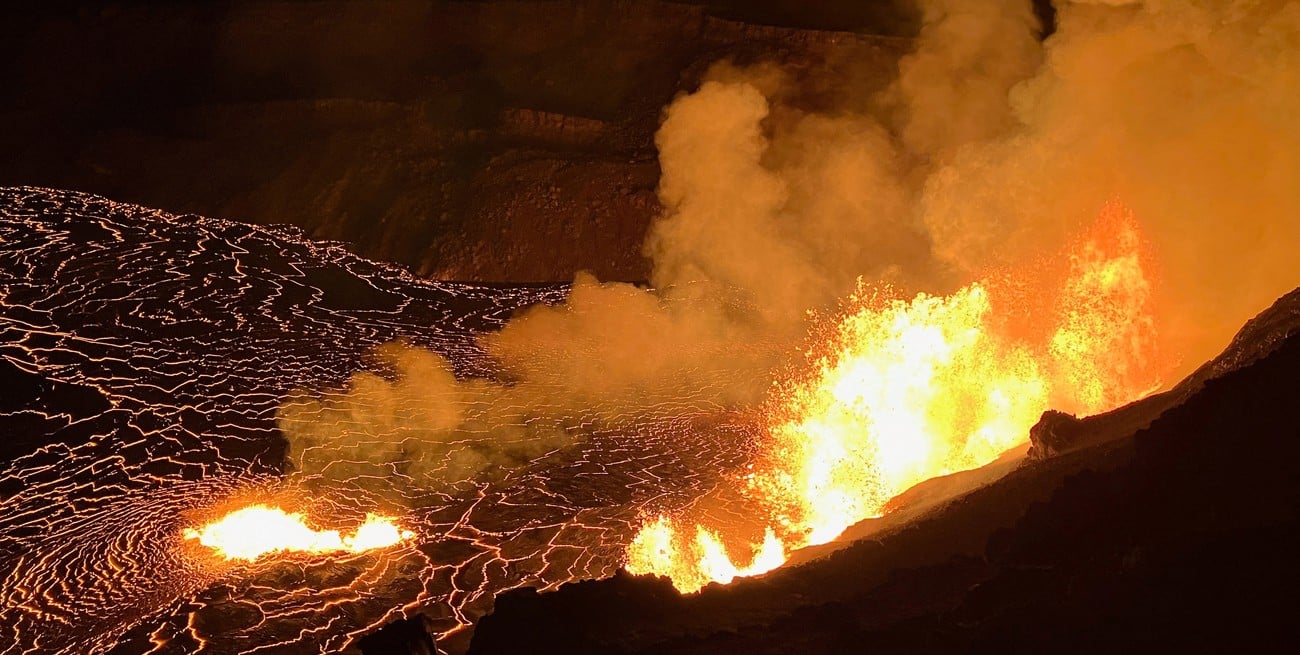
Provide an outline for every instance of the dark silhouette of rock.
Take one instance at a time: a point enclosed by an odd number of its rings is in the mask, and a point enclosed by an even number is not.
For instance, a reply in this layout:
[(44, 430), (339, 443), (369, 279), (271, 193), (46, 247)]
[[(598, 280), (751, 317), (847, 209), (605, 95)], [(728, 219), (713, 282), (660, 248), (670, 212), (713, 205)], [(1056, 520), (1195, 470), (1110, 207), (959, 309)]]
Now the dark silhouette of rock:
[(1175, 389), (1186, 392), (1198, 389), (1207, 381), (1260, 360), (1278, 348), (1290, 337), (1300, 331), (1300, 289), (1296, 289), (1282, 296), (1267, 309), (1247, 322), (1221, 354), (1198, 369)]
[(360, 639), (357, 644), (363, 655), (437, 655), (438, 652), (432, 630), (431, 624), (425, 615), (418, 613), (410, 617), (399, 619)]
[(1086, 430), (1085, 424), (1073, 415), (1055, 410), (1047, 410), (1030, 430), (1029, 435), (1031, 446), (1027, 456), (1034, 459), (1041, 459), (1059, 454), (1070, 448)]
[[(969, 493), (902, 528), (850, 546), (815, 561), (688, 596), (645, 602), (663, 582), (641, 577), (564, 586), (554, 593), (508, 592), (476, 629), (470, 653), (761, 653), (1188, 652), (1277, 652), (1293, 649), (1292, 601), (1300, 570), (1293, 562), (1300, 540), (1300, 339), (1290, 327), (1300, 294), (1292, 292), (1247, 325), (1211, 376), (1194, 377), (1170, 392), (1127, 409), (1127, 419), (1077, 420), (1050, 414), (1040, 426), (1039, 442), (1061, 444), (1055, 457), (1028, 461), (999, 481)], [(1073, 439), (1076, 431), (1111, 430), (1140, 416), (1142, 426), (1120, 437)]]

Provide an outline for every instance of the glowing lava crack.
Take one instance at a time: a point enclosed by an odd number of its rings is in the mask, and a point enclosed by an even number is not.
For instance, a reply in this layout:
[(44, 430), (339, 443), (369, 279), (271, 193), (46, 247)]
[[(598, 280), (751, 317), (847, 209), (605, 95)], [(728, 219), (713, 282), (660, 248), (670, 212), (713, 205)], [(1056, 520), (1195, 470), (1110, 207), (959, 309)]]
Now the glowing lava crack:
[(366, 519), (352, 535), (342, 536), (338, 530), (318, 530), (308, 527), (301, 513), (288, 513), (281, 509), (258, 504), (233, 511), (222, 518), (199, 529), (187, 528), (183, 533), (185, 540), (196, 540), (228, 560), (238, 559), (252, 561), (264, 555), (283, 552), (328, 553), (347, 552), (356, 553), (392, 546), (415, 536), (413, 532), (399, 528), (391, 518), (368, 513)]
[[(623, 548), (651, 506), (686, 504), (718, 485), (721, 474), (742, 467), (755, 429), (749, 423), (670, 407), (627, 427), (583, 429), (582, 438), (562, 453), (513, 439), (525, 454), (508, 475), (475, 477), (453, 467), (439, 472), (445, 484), (423, 489), (404, 474), (328, 477), (300, 472), (286, 480), (276, 417), (284, 400), (321, 392), (324, 404), (359, 370), (372, 370), (375, 349), (398, 340), (447, 358), (459, 377), (481, 377), (495, 370), (475, 336), (498, 329), (522, 307), (563, 301), (567, 286), (492, 287), (422, 280), (293, 233), (192, 216), (182, 217), (73, 192), (0, 188), (0, 435), (6, 459), (0, 477), (0, 655), (44, 655), (273, 652), (287, 655), (344, 651), (360, 635), (378, 628), (403, 608), (418, 606), (432, 616), (441, 646), (454, 653), (467, 647), (468, 625), (491, 608), (495, 593), (526, 584), (547, 590), (574, 580), (611, 576), (620, 566)], [(307, 495), (280, 506), (303, 514), (306, 527), (340, 529), (317, 554), (266, 554), (256, 564), (291, 557), (292, 566), (255, 566), (230, 576), (221, 555), (200, 544), (220, 513), (193, 519), (195, 507), (225, 507), (232, 497), (276, 505), (253, 490), (291, 487)], [(357, 526), (376, 507), (403, 507), (399, 527)], [(491, 439), (475, 433), (457, 441), (446, 458), (475, 456)], [(408, 528), (414, 535), (378, 557), (352, 556), (347, 549), (397, 541)], [(261, 527), (230, 536), (250, 558)], [(310, 451), (330, 460), (349, 460), (349, 454), (323, 447)], [(357, 517), (354, 524), (325, 523), (326, 517)], [(375, 444), (394, 444), (393, 434), (382, 433)], [(187, 526), (200, 535), (185, 541)]]

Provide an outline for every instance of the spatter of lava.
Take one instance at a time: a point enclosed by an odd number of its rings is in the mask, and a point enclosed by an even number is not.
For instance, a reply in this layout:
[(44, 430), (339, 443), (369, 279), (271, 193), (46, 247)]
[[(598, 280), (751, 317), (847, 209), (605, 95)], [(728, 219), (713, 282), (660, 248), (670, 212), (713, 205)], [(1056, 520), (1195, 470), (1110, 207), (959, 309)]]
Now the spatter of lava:
[[(680, 591), (693, 592), (708, 584), (763, 573), (781, 565), (793, 549), (828, 542), (856, 522), (883, 514), (891, 498), (929, 478), (983, 466), (1026, 441), (1030, 427), (1049, 406), (1088, 415), (1135, 400), (1159, 388), (1164, 367), (1156, 354), (1149, 273), (1135, 219), (1121, 204), (1110, 203), (1090, 232), (1069, 249), (1064, 274), (1053, 275), (1042, 267), (1011, 276), (974, 282), (945, 297), (921, 294), (908, 301), (864, 288), (854, 296), (828, 343), (810, 352), (810, 373), (775, 392), (768, 407), (768, 433), (754, 468), (735, 482), (749, 502), (760, 508), (761, 525), (748, 527), (753, 537), (741, 538), (690, 520), (660, 515), (646, 522), (628, 549), (628, 571), (669, 576)], [(725, 546), (749, 543), (736, 554)]]
[(199, 528), (188, 528), (183, 531), (185, 540), (195, 540), (225, 559), (253, 561), (267, 554), (285, 552), (318, 553), (357, 553), (392, 546), (414, 537), (413, 531), (401, 529), (392, 518), (368, 513), (364, 522), (351, 534), (343, 535), (337, 530), (319, 530), (309, 527), (301, 513), (289, 513), (277, 507), (255, 504), (230, 512), (223, 517)]

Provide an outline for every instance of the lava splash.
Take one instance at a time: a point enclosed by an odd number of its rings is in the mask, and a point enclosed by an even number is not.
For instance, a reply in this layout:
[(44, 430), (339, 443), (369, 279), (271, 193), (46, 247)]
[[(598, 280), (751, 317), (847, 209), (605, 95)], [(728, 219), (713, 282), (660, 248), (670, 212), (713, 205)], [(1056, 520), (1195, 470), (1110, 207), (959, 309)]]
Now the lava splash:
[(734, 484), (762, 516), (760, 525), (745, 526), (752, 536), (725, 534), (688, 519), (659, 516), (646, 522), (627, 550), (628, 571), (669, 576), (680, 591), (693, 592), (708, 584), (763, 573), (782, 564), (791, 550), (830, 541), (855, 522), (885, 514), (891, 499), (926, 479), (984, 466), (1026, 441), (1029, 429), (1049, 406), (1088, 415), (1130, 402), (1157, 390), (1168, 365), (1157, 353), (1148, 264), (1134, 215), (1114, 201), (1104, 208), (1095, 225), (1061, 258), (1063, 271), (1029, 270), (973, 282), (946, 296), (920, 294), (909, 301), (890, 296), (887, 290), (860, 289), (825, 343), (810, 352), (809, 372), (777, 390), (766, 408), (768, 432), (757, 463)]
[(227, 560), (240, 560), (253, 561), (265, 555), (282, 552), (323, 553), (356, 553), (392, 546), (414, 537), (414, 532), (400, 528), (391, 518), (368, 513), (365, 520), (352, 534), (343, 535), (337, 530), (317, 530), (309, 527), (302, 513), (289, 513), (279, 508), (260, 504), (254, 504), (231, 512), (218, 520), (198, 528), (186, 528), (183, 533), (185, 540), (195, 540)]

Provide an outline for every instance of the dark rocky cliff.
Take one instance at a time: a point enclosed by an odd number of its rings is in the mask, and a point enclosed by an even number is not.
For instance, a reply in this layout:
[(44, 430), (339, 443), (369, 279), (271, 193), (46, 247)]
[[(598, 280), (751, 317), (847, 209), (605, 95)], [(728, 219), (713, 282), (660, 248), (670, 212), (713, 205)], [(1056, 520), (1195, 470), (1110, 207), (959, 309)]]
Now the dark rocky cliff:
[(774, 59), (812, 67), (847, 57), (885, 75), (909, 41), (895, 36), (868, 36), (848, 30), (903, 33), (910, 29), (904, 2), (832, 2), (819, 9), (782, 1), (713, 3), (711, 7), (651, 0), (507, 2), (244, 0), (95, 2), (55, 0), (10, 13), (0, 31), (5, 83), (0, 92), (1, 185), (35, 185), (89, 191), (131, 202), (258, 223), (291, 221), (313, 237), (347, 242), (363, 256), (403, 263), (421, 274), (440, 278), (505, 281), (569, 280), (581, 268), (607, 279), (643, 279), (649, 271), (639, 251), (646, 227), (657, 211), (658, 168), (652, 141), (662, 107), (719, 59)]
[(1132, 406), (1148, 426), (1118, 438), (1085, 440), (1048, 459), (1030, 460), (999, 481), (966, 494), (918, 519), (805, 564), (687, 597), (678, 596), (664, 579), (626, 577), (568, 585), (549, 595), (522, 589), (500, 595), (495, 612), (479, 621), (471, 653), (542, 652), (585, 653), (1097, 652), (1176, 651), (1184, 652), (1273, 651), (1289, 648), (1293, 588), (1300, 578), (1291, 559), (1300, 542), (1300, 428), (1295, 413), (1300, 404), (1300, 337), (1292, 327), (1300, 294), (1292, 292), (1247, 325), (1225, 353), (1170, 394)]

